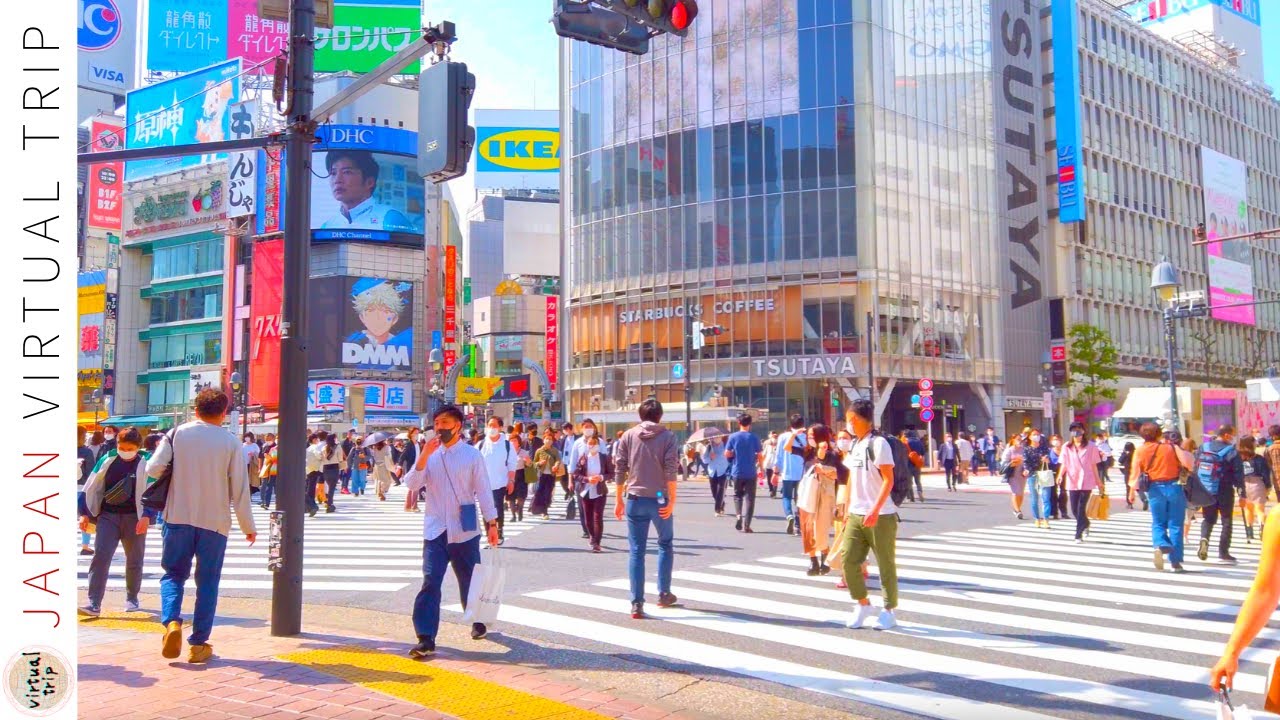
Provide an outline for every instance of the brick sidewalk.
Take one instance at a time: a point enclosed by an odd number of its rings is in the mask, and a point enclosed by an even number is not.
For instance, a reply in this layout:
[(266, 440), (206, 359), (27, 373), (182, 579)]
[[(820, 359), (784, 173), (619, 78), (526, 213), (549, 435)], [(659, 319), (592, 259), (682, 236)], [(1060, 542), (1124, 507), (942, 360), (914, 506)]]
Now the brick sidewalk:
[(196, 717), (212, 720), (295, 720), (302, 718), (349, 720), (437, 720), (456, 717), (460, 720), (591, 720), (611, 717), (626, 720), (678, 720), (695, 716), (635, 702), (566, 682), (552, 671), (498, 662), (463, 661), (444, 649), (426, 663), (407, 659), (408, 644), (358, 637), (306, 634), (293, 638), (272, 638), (265, 628), (218, 624), (214, 639), (215, 658), (206, 665), (189, 665), (182, 659), (170, 661), (160, 656), (160, 627), (127, 629), (128, 620), (95, 628), (92, 621), (80, 624), (79, 686), (79, 717), (86, 720), (179, 720)]

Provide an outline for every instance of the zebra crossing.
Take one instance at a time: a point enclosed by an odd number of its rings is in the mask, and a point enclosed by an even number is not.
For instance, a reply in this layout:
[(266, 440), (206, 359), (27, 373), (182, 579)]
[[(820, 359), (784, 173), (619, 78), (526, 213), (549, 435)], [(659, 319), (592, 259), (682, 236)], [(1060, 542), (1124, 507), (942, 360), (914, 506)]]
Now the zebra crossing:
[[(836, 576), (807, 576), (808, 560), (796, 552), (683, 570), (678, 559), (673, 589), (681, 604), (668, 610), (653, 607), (657, 586), (648, 583), (648, 620), (630, 620), (627, 579), (606, 579), (506, 598), (499, 622), (649, 655), (691, 668), (693, 675), (724, 673), (788, 686), (801, 699), (810, 692), (836, 699), (843, 709), (885, 718), (923, 717), (952, 719), (1165, 718), (1192, 720), (1217, 717), (1213, 696), (1207, 687), (1208, 670), (1219, 657), (1258, 561), (1258, 544), (1233, 544), (1238, 568), (1186, 560), (1187, 574), (1160, 573), (1152, 567), (1148, 514), (1134, 512), (1094, 523), (1085, 545), (1074, 543), (1074, 521), (1057, 523), (1048, 531), (1027, 523), (898, 539), (897, 555), (900, 592), (899, 627), (887, 632), (845, 629), (853, 605), (846, 590), (835, 588)], [(1234, 699), (1267, 718), (1259, 709), (1271, 662), (1280, 654), (1280, 630), (1266, 629), (1242, 656)], [(874, 556), (870, 567), (873, 604), (880, 602)], [(1189, 546), (1200, 537), (1195, 526)]]
[[(342, 495), (335, 501), (338, 511), (331, 514), (323, 512), (305, 520), (305, 587), (308, 592), (351, 592), (370, 593), (395, 592), (422, 583), (422, 514), (404, 511), (405, 487), (391, 487), (386, 501), (378, 501), (374, 495), (354, 496)], [(223, 566), (220, 589), (238, 591), (271, 591), (273, 573), (267, 568), (269, 512), (255, 504), (251, 507), (259, 534), (256, 544), (250, 547), (233, 522)], [(158, 592), (161, 575), (162, 534), (155, 526), (147, 533), (142, 592)], [(550, 521), (526, 515), (523, 522), (505, 522), (504, 535), (509, 540), (565, 515), (565, 498), (558, 491), (549, 511)], [(108, 577), (107, 589), (124, 589), (124, 550), (117, 548)], [(91, 556), (78, 556), (78, 587), (87, 588)]]

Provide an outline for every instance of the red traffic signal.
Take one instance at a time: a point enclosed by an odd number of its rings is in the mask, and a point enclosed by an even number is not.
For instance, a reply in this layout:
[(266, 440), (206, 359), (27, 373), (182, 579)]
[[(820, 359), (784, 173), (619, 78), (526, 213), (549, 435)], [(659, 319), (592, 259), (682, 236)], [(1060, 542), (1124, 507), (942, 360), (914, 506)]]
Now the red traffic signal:
[(704, 336), (721, 336), (725, 331), (724, 326), (714, 325), (702, 327), (701, 331)]
[(669, 16), (670, 23), (676, 30), (682, 32), (687, 30), (697, 13), (697, 7), (695, 2), (683, 0), (675, 0), (672, 4)]
[(599, 4), (604, 5), (629, 17), (654, 33), (667, 33), (684, 37), (697, 14), (697, 4), (695, 0), (595, 0)]

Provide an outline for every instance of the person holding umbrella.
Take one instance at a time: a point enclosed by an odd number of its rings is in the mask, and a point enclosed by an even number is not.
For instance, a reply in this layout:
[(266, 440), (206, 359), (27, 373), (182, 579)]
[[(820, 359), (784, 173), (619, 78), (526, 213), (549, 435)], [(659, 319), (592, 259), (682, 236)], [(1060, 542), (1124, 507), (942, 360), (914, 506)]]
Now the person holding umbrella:
[(375, 484), (376, 494), (380, 501), (385, 501), (387, 492), (391, 487), (393, 479), (391, 469), (391, 453), (385, 433), (375, 432), (366, 437), (362, 445), (368, 451), (369, 459)]
[(700, 456), (702, 463), (707, 469), (710, 487), (714, 503), (714, 512), (717, 517), (723, 516), (725, 506), (724, 499), (729, 463), (723, 443), (727, 433), (719, 428), (707, 427), (694, 432), (686, 443), (701, 447)]

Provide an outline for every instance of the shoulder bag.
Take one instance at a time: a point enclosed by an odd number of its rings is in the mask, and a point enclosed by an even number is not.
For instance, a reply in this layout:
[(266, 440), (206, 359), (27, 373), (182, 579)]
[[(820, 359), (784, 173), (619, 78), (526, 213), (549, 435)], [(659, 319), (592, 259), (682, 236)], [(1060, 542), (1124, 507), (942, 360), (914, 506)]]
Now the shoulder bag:
[(145, 489), (141, 500), (143, 507), (159, 511), (164, 511), (166, 506), (172, 480), (173, 472), (176, 462), (176, 427), (168, 432), (165, 439), (170, 445), (171, 455), (169, 463), (161, 477)]

